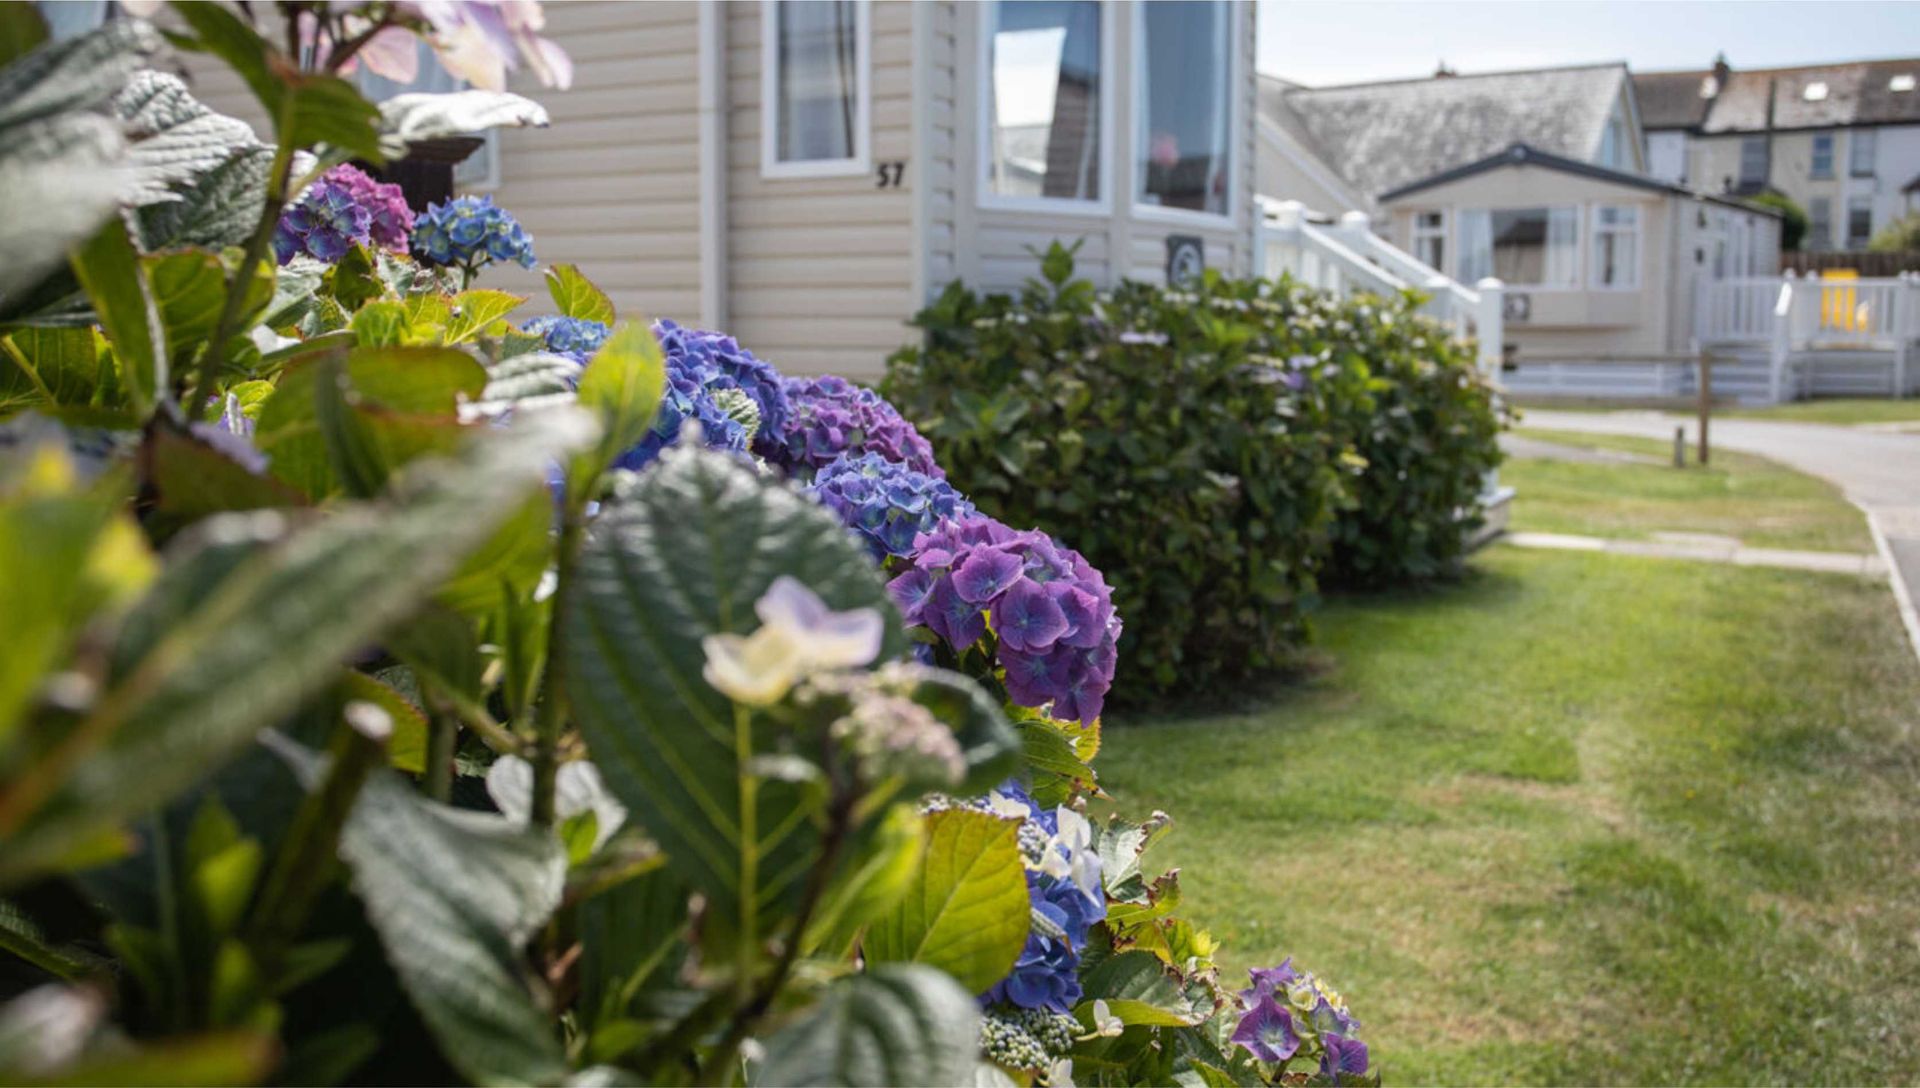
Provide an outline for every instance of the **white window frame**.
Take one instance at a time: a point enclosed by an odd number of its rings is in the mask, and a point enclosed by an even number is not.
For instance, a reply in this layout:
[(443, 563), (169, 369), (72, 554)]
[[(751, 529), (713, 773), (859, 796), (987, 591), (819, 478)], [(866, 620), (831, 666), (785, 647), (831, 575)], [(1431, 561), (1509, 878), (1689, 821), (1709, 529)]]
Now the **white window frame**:
[[(1835, 133), (1831, 131), (1814, 133), (1810, 138), (1809, 180), (1831, 180), (1834, 176), (1834, 163), (1836, 147)], [(1821, 168), (1822, 153), (1821, 151), (1822, 141), (1825, 141), (1825, 170)]]
[[(1410, 253), (1416, 260), (1420, 259), (1421, 244), (1424, 239), (1437, 238), (1440, 243), (1442, 264), (1434, 270), (1444, 275), (1452, 276), (1457, 254), (1450, 242), (1450, 215), (1446, 209), (1438, 208), (1416, 209), (1412, 214), (1410, 233)], [(1422, 227), (1422, 217), (1431, 215), (1439, 217), (1438, 226)]]
[(870, 0), (855, 0), (856, 73), (854, 154), (847, 158), (785, 162), (778, 159), (777, 131), (779, 83), (778, 12), (780, 0), (763, 0), (761, 7), (761, 178), (766, 179), (792, 179), (866, 176), (872, 171), (871, 120), (873, 63)]
[[(1547, 250), (1543, 257), (1543, 271), (1547, 265), (1551, 248), (1553, 212), (1570, 210), (1574, 233), (1573, 243), (1572, 278), (1565, 282), (1533, 283), (1503, 282), (1504, 288), (1525, 290), (1530, 293), (1547, 293), (1581, 291), (1586, 289), (1589, 255), (1589, 232), (1584, 225), (1586, 218), (1581, 204), (1569, 202), (1533, 204), (1497, 205), (1481, 205), (1454, 208), (1455, 223), (1463, 215), (1470, 212), (1484, 213), (1489, 219), (1489, 250), (1488, 275), (1497, 277), (1497, 241), (1491, 232), (1491, 216), (1496, 213), (1541, 210), (1548, 214), (1547, 235), (1543, 242)], [(1463, 242), (1456, 246), (1452, 263), (1463, 272), (1466, 255)]]
[(1140, 168), (1141, 149), (1137, 146), (1140, 122), (1145, 115), (1144, 98), (1146, 91), (1145, 0), (1135, 0), (1131, 26), (1132, 54), (1130, 77), (1131, 127), (1126, 168), (1127, 193), (1132, 216), (1135, 220), (1210, 228), (1230, 227), (1239, 222), (1243, 197), (1242, 180), (1246, 150), (1239, 138), (1244, 108), (1240, 89), (1243, 75), (1244, 21), (1242, 5), (1234, 0), (1207, 0), (1223, 4), (1229, 16), (1228, 128), (1229, 184), (1227, 198), (1228, 212), (1223, 214), (1145, 204), (1139, 201), (1145, 173)]
[[(1842, 249), (1850, 251), (1862, 248), (1870, 241), (1875, 231), (1874, 198), (1869, 194), (1853, 194), (1846, 198)], [(1866, 230), (1860, 235), (1856, 236), (1853, 231), (1854, 212), (1864, 209), (1867, 221)]]
[[(1645, 259), (1644, 210), (1640, 204), (1603, 202), (1591, 205), (1587, 238), (1583, 242), (1588, 258), (1587, 280), (1591, 290), (1604, 292), (1625, 291), (1637, 291), (1641, 289), (1641, 270)], [(1625, 281), (1611, 284), (1603, 283), (1600, 265), (1602, 249), (1600, 242), (1603, 234), (1624, 234), (1634, 236), (1634, 253), (1629, 275)], [(1632, 225), (1602, 224), (1602, 212), (1609, 209), (1630, 213)]]
[[(1848, 177), (1853, 178), (1872, 178), (1876, 175), (1877, 141), (1877, 130), (1870, 128), (1861, 128), (1852, 130), (1849, 136), (1849, 158)], [(1865, 153), (1865, 170), (1861, 168), (1862, 149)]]
[(979, 168), (975, 179), (976, 207), (988, 210), (1103, 217), (1111, 214), (1113, 207), (1116, 96), (1113, 87), (1118, 75), (1115, 66), (1115, 5), (1109, 0), (1100, 0), (1100, 71), (1097, 103), (1099, 152), (1098, 160), (1099, 198), (1093, 200), (1059, 197), (1021, 197), (994, 193), (991, 188), (992, 132), (992, 44), (1000, 3), (1009, 0), (988, 0), (978, 3), (976, 69), (979, 84), (976, 108), (977, 159)]

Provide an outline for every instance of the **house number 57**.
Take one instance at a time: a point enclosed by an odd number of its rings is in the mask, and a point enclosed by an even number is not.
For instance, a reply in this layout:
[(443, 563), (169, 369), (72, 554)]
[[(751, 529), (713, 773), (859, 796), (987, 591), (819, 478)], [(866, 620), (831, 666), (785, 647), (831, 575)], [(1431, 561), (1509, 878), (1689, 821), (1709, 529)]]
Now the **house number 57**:
[(905, 165), (904, 160), (878, 163), (876, 188), (897, 188), (901, 186)]

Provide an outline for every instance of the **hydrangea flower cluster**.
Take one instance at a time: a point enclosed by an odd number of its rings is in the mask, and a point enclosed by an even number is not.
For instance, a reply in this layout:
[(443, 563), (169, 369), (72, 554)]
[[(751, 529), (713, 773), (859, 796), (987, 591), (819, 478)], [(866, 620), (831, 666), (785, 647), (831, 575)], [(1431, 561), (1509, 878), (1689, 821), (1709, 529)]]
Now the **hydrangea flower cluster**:
[(339, 261), (353, 246), (369, 242), (372, 212), (357, 199), (350, 187), (332, 177), (336, 171), (330, 171), (307, 189), (298, 201), (284, 211), (276, 227), (272, 242), (276, 260), (282, 265), (303, 254), (328, 263)]
[(1308, 1057), (1319, 1051), (1320, 1073), (1336, 1083), (1366, 1075), (1369, 1061), (1366, 1044), (1356, 1037), (1361, 1024), (1349, 1013), (1343, 997), (1311, 973), (1296, 969), (1289, 959), (1274, 968), (1250, 968), (1251, 986), (1237, 994), (1245, 1011), (1231, 1038), (1260, 1062), (1286, 1063), (1307, 1047)]
[(785, 428), (789, 413), (789, 404), (782, 377), (769, 363), (756, 357), (730, 336), (715, 332), (686, 328), (670, 320), (655, 320), (652, 329), (668, 360), (680, 357), (691, 360), (703, 372), (712, 372), (707, 384), (720, 388), (735, 388), (746, 394), (756, 407), (761, 433), (779, 433)]
[(1071, 1016), (1053, 1011), (1018, 1008), (992, 1008), (984, 1012), (980, 1032), (980, 1051), (983, 1058), (1005, 1069), (1038, 1074), (1046, 1073), (1071, 1051), (1080, 1028), (1079, 1022)]
[(1019, 843), (1028, 869), (1026, 874), (1034, 925), (1013, 970), (982, 997), (983, 1002), (1060, 1013), (1068, 1013), (1083, 995), (1078, 970), (1090, 927), (1106, 918), (1107, 907), (1099, 857), (1092, 847), (1090, 826), (1081, 814), (1064, 806), (1049, 811), (1038, 805), (1017, 782), (1007, 782), (990, 793), (983, 805), (989, 812), (1022, 820)]
[(345, 187), (354, 200), (369, 212), (368, 235), (373, 245), (397, 253), (406, 254), (415, 217), (399, 184), (379, 182), (354, 166), (342, 164), (328, 171), (323, 177)]
[(997, 640), (997, 655), (1009, 696), (1022, 707), (1047, 708), (1056, 720), (1090, 723), (1099, 717), (1113, 677), (1121, 625), (1104, 578), (1079, 554), (1040, 531), (1017, 532), (990, 517), (976, 515), (946, 521), (914, 540), (913, 567), (889, 582), (889, 591), (910, 624), (926, 626), (957, 651), (970, 647), (990, 631)]
[(876, 559), (884, 562), (888, 556), (910, 558), (916, 537), (933, 530), (941, 520), (972, 515), (976, 508), (944, 480), (928, 476), (872, 452), (856, 456), (844, 455), (820, 470), (807, 490), (818, 501), (836, 512), (862, 539)]
[(874, 452), (930, 477), (945, 479), (926, 440), (892, 405), (874, 391), (832, 375), (807, 379), (787, 378), (783, 384), (792, 412), (781, 427), (766, 427), (755, 452), (795, 474), (815, 472), (845, 453)]
[(546, 350), (566, 357), (583, 366), (604, 343), (610, 334), (610, 327), (604, 323), (588, 319), (565, 317), (541, 317), (528, 322), (522, 328), (528, 334), (542, 336)]
[(489, 196), (465, 196), (432, 205), (417, 219), (411, 241), (414, 257), (426, 264), (461, 268), (468, 276), (490, 262), (513, 262), (530, 269), (536, 263), (531, 237), (512, 215), (496, 205)]

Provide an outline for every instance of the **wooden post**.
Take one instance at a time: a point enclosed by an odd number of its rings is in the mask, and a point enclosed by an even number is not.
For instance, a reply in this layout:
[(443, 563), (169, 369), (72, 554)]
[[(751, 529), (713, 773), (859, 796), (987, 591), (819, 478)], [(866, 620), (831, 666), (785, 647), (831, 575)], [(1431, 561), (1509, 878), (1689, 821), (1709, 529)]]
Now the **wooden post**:
[(1684, 426), (1676, 426), (1674, 435), (1673, 452), (1673, 468), (1684, 468), (1686, 459)]
[(1709, 421), (1712, 395), (1711, 384), (1711, 354), (1703, 349), (1698, 356), (1698, 461), (1703, 467), (1709, 463)]

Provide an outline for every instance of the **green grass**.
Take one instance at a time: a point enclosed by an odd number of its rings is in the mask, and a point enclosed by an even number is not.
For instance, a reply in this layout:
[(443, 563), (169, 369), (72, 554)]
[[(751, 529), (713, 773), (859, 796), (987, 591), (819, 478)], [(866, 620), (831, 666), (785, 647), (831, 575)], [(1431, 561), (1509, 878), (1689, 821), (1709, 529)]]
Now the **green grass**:
[(1905, 422), (1920, 422), (1920, 399), (1911, 398), (1902, 400), (1854, 398), (1830, 398), (1796, 402), (1759, 408), (1731, 409), (1715, 413), (1729, 417), (1848, 425)]
[(1149, 721), (1112, 719), (1100, 761), (1104, 785), (1128, 811), (1171, 811), (1177, 829), (1153, 861), (1184, 867), (1185, 910), (1224, 942), (1223, 975), (1292, 955), (1346, 992), (1389, 1083), (1913, 1083), (1920, 1078), (1920, 674), (1883, 584), (1837, 576), (1494, 547), (1462, 583), (1424, 592), (1334, 600), (1319, 625), (1329, 669), (1248, 709)]
[(1708, 467), (1671, 468), (1671, 443), (1648, 439), (1523, 429), (1518, 434), (1566, 445), (1627, 451), (1658, 459), (1658, 464), (1591, 464), (1539, 459), (1511, 459), (1500, 469), (1501, 481), (1516, 488), (1511, 525), (1512, 529), (1644, 540), (1656, 531), (1711, 533), (1735, 537), (1750, 546), (1863, 553), (1875, 550), (1863, 515), (1831, 485), (1760, 457), (1723, 450), (1713, 451)]

